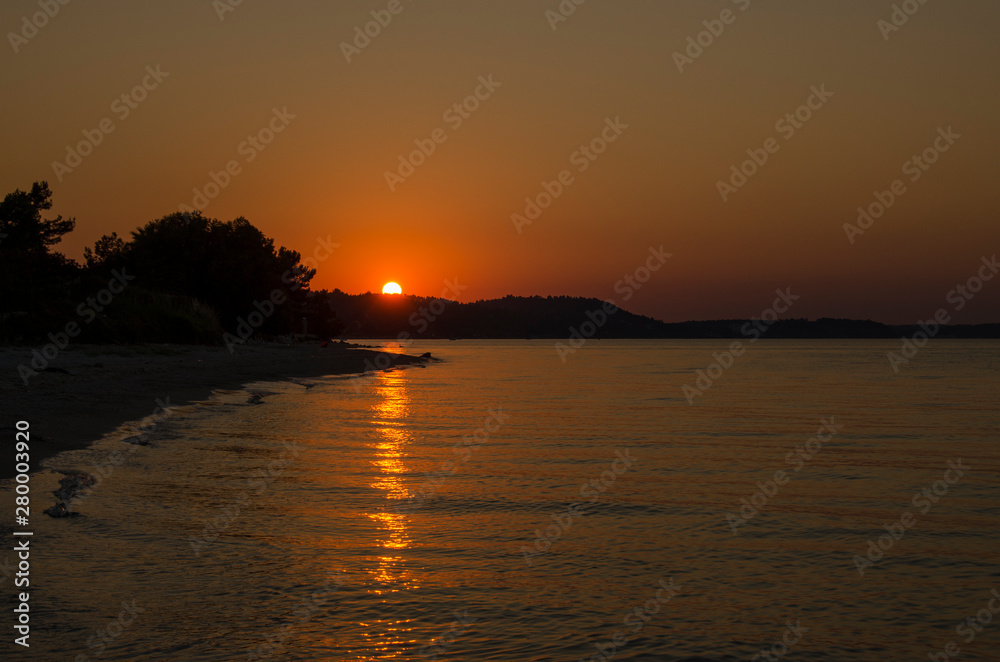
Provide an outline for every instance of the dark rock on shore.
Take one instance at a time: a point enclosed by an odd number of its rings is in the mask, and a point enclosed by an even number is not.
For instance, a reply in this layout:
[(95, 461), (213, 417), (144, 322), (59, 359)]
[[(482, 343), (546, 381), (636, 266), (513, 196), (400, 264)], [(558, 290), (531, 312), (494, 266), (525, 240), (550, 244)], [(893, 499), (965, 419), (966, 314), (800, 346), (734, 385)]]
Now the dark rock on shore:
[[(98, 481), (92, 476), (85, 473), (74, 473), (68, 475), (59, 481), (61, 487), (54, 492), (55, 496), (61, 500), (66, 501), (71, 500), (77, 493), (86, 488), (93, 486)], [(52, 515), (55, 516), (63, 516), (61, 515)]]
[(60, 502), (43, 511), (43, 512), (51, 517), (55, 518), (74, 517), (78, 515), (78, 513), (72, 512), (67, 509), (64, 503)]

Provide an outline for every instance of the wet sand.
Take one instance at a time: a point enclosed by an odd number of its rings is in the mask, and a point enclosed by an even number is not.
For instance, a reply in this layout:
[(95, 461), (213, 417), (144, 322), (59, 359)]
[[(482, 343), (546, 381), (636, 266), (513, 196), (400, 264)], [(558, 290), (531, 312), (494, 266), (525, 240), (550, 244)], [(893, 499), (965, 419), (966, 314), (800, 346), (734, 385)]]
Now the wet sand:
[[(0, 351), (0, 406), (3, 433), (8, 441), (1, 446), (12, 449), (15, 421), (27, 420), (31, 427), (31, 469), (38, 469), (41, 461), (64, 450), (84, 448), (124, 422), (154, 415), (162, 405), (175, 406), (208, 398), (213, 389), (233, 389), (254, 381), (277, 381), (326, 375), (361, 373), (385, 362), (374, 363), (382, 352), (334, 342), (323, 349), (318, 342), (287, 345), (277, 343), (236, 347), (232, 354), (225, 348), (171, 345), (105, 346), (75, 346), (61, 352), (48, 366), (56, 370), (42, 371), (24, 381), (17, 370), (19, 365), (31, 365), (32, 348), (6, 348)], [(13, 451), (0, 457), (0, 479), (13, 477)], [(392, 365), (422, 363), (421, 359), (401, 354), (389, 354)]]

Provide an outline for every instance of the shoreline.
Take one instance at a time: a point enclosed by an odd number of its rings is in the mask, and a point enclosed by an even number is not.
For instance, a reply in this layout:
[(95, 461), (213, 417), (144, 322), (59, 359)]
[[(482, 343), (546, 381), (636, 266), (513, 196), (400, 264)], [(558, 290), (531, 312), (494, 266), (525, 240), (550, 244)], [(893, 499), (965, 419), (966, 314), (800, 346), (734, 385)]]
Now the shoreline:
[(27, 386), (19, 374), (17, 366), (31, 364), (31, 348), (6, 348), (0, 351), (0, 369), (5, 377), (0, 382), (0, 410), (4, 415), (3, 427), (10, 451), (0, 461), (0, 480), (12, 479), (15, 474), (13, 444), (15, 423), (21, 419), (30, 422), (30, 470), (39, 471), (42, 461), (64, 451), (85, 448), (127, 421), (143, 419), (156, 413), (163, 406), (177, 406), (207, 399), (216, 389), (238, 389), (254, 381), (277, 381), (333, 375), (358, 374), (370, 370), (379, 355), (389, 355), (391, 366), (425, 363), (424, 359), (404, 354), (393, 354), (350, 344), (331, 343), (323, 349), (318, 341), (291, 345), (275, 343), (239, 347), (232, 353), (222, 347), (171, 345), (139, 345), (129, 346), (79, 345), (63, 351), (50, 363), (51, 369), (29, 377)]

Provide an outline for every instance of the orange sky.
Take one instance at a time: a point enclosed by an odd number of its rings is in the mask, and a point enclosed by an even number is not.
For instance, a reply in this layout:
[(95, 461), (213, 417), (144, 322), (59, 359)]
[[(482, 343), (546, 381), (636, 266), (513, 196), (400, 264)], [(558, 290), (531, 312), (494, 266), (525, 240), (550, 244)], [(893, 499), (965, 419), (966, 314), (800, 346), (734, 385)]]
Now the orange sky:
[[(536, 294), (615, 297), (615, 283), (641, 265), (652, 246), (674, 255), (624, 307), (669, 321), (756, 315), (771, 303), (774, 289), (789, 287), (802, 297), (790, 316), (848, 316), (903, 323), (929, 318), (1000, 244), (996, 177), (998, 84), (1000, 5), (983, 1), (928, 2), (885, 40), (877, 21), (890, 18), (893, 3), (856, 0), (779, 2), (762, 0), (586, 2), (553, 30), (545, 12), (560, 7), (557, 1), (400, 0), (401, 11), (348, 63), (342, 45), (390, 1), (278, 2), (246, 0), (220, 18), (211, 0), (179, 0), (169, 3), (103, 2), (67, 4), (32, 36), (9, 43), (0, 59), (5, 89), (1, 185), (4, 193), (45, 178), (53, 188), (57, 212), (77, 217), (77, 228), (59, 247), (74, 258), (104, 233), (123, 232), (180, 208), (233, 160), (239, 171), (206, 208), (205, 214), (225, 220), (244, 215), (279, 243), (311, 256), (319, 236), (341, 245), (321, 267), (313, 286), (363, 293), (394, 279), (409, 293), (440, 295), (448, 278), (466, 285), (462, 300)], [(908, 190), (851, 245), (843, 227), (898, 178)], [(743, 186), (723, 201), (716, 184), (771, 137), (779, 148)], [(534, 223), (518, 232), (511, 218), (565, 169), (574, 180)], [(962, 136), (914, 183), (902, 167), (948, 127)], [(961, 322), (1000, 321), (999, 278), (981, 291), (954, 319)], [(71, 172), (55, 173), (53, 165), (107, 117), (114, 128)], [(775, 124), (823, 85), (834, 94), (790, 137)], [(674, 56), (728, 8), (730, 21), (696, 59), (679, 72)], [(435, 144), (432, 155), (392, 191), (385, 176), (417, 141)], [(583, 172), (577, 150), (602, 134), (607, 117), (629, 125)], [(23, 18), (39, 11), (36, 1), (11, 0), (0, 7), (3, 32), (24, 32)], [(294, 116), (262, 151), (245, 142), (285, 109)], [(168, 75), (131, 108), (116, 102), (158, 67)], [(445, 112), (478, 90), (482, 98), (466, 118)], [(484, 88), (479, 77), (492, 77), (499, 87)]]

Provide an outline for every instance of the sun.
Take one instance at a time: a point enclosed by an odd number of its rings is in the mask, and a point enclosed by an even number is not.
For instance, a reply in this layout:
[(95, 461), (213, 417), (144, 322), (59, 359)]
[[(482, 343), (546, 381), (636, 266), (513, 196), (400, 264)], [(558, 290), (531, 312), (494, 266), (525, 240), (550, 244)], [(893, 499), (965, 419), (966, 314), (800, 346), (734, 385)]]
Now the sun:
[(382, 289), (382, 294), (401, 294), (402, 292), (400, 285), (394, 282), (386, 283)]

